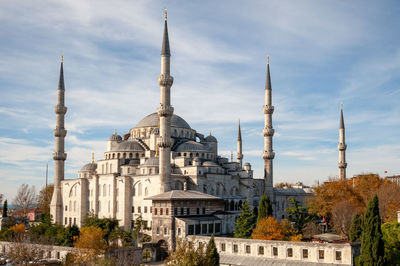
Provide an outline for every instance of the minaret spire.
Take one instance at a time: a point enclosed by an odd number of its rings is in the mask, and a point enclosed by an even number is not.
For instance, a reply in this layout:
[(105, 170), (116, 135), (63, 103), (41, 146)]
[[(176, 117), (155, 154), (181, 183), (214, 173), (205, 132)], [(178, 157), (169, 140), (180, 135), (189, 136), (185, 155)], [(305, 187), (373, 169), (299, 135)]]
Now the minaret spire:
[(170, 50), (168, 34), (167, 19), (167, 14), (165, 9), (165, 20), (161, 54), (161, 74), (158, 78), (158, 82), (160, 87), (160, 105), (157, 111), (160, 118), (160, 136), (157, 141), (157, 143), (159, 150), (159, 165), (160, 169), (159, 173), (160, 177), (160, 193), (165, 192), (170, 190), (170, 186), (171, 164), (170, 160), (171, 153), (171, 149), (173, 142), (171, 138), (171, 119), (174, 110), (171, 104), (170, 93), (170, 89), (173, 83), (173, 78), (170, 74)]
[(67, 155), (64, 151), (64, 140), (67, 133), (64, 127), (64, 119), (67, 109), (64, 104), (65, 102), (65, 87), (64, 83), (63, 62), (63, 55), (61, 59), (60, 73), (58, 87), (57, 100), (57, 104), (54, 109), (56, 114), (56, 127), (54, 131), (55, 141), (55, 151), (53, 154), (53, 158), (55, 162), (54, 177), (54, 190), (50, 206), (52, 218), (55, 223), (62, 224), (62, 204), (61, 185), (61, 181), (64, 180), (64, 165)]
[(339, 130), (339, 142), (338, 146), (339, 154), (339, 164), (338, 162), (339, 174), (340, 180), (345, 180), (346, 178), (346, 170), (347, 166), (345, 152), (347, 148), (347, 146), (345, 142), (345, 130), (343, 114), (343, 105), (341, 105), (341, 112)]
[(270, 71), (269, 62), (269, 55), (267, 58), (267, 70), (265, 90), (265, 104), (263, 108), (264, 116), (265, 119), (264, 124), (263, 134), (264, 138), (264, 153), (263, 151), (264, 168), (265, 191), (272, 200), (273, 198), (272, 192), (273, 186), (273, 161), (275, 154), (273, 150), (273, 140), (274, 130), (272, 126), (272, 115), (274, 111), (274, 106), (272, 106), (272, 91)]
[(240, 165), (240, 168), (242, 168), (242, 161), (243, 157), (242, 150), (242, 138), (241, 134), (240, 119), (239, 120), (238, 127), (238, 131), (237, 148), (237, 161)]

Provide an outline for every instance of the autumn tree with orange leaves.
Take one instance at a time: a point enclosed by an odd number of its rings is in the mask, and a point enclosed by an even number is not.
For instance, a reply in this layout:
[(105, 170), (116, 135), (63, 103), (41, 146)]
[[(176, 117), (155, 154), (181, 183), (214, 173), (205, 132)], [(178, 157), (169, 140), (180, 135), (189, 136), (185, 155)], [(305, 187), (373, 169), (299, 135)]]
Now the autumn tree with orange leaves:
[(79, 237), (74, 244), (76, 250), (75, 254), (73, 254), (75, 262), (79, 265), (83, 264), (87, 264), (91, 265), (92, 264), (96, 265), (96, 261), (104, 254), (107, 247), (107, 245), (104, 239), (104, 233), (102, 229), (98, 227), (91, 226), (87, 227), (80, 228), (80, 233)]
[(343, 205), (345, 201), (347, 205), (356, 211), (354, 213), (361, 213), (365, 212), (368, 203), (377, 193), (379, 200), (379, 204), (380, 214), (384, 222), (394, 221), (396, 216), (396, 212), (400, 207), (400, 187), (395, 183), (389, 180), (381, 178), (376, 174), (362, 174), (351, 179), (341, 180), (330, 180), (327, 182), (314, 188), (314, 196), (309, 200), (308, 204), (310, 213), (325, 217), (332, 218), (333, 211), (339, 212), (337, 205)]
[(257, 224), (256, 228), (254, 228), (252, 235), (252, 239), (271, 240), (281, 240), (300, 241), (302, 237), (301, 235), (296, 235), (294, 230), (290, 223), (286, 220), (282, 220), (281, 224), (277, 220), (270, 216), (269, 217), (260, 219)]

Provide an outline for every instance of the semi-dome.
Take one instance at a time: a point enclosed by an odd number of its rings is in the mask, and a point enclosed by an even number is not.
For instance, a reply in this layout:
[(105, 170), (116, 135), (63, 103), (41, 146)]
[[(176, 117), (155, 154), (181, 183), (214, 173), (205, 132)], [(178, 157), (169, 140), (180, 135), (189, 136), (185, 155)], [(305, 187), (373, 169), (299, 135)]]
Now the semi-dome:
[[(149, 127), (158, 127), (159, 125), (159, 117), (157, 113), (153, 113), (143, 118), (136, 126), (136, 128)], [(177, 115), (173, 114), (171, 118), (171, 125), (172, 127), (183, 128), (192, 129), (189, 125), (184, 119)]]
[(177, 152), (194, 151), (204, 151), (208, 152), (210, 151), (207, 146), (204, 145), (200, 143), (198, 143), (194, 141), (187, 141), (180, 145), (174, 150)]
[(120, 143), (114, 147), (112, 147), (111, 151), (141, 151), (145, 150), (143, 148), (138, 142), (129, 140)]
[(144, 166), (146, 167), (159, 166), (159, 157), (151, 157), (147, 159), (143, 165)]
[(89, 163), (85, 165), (80, 169), (80, 172), (94, 172), (97, 168), (97, 164), (93, 163)]

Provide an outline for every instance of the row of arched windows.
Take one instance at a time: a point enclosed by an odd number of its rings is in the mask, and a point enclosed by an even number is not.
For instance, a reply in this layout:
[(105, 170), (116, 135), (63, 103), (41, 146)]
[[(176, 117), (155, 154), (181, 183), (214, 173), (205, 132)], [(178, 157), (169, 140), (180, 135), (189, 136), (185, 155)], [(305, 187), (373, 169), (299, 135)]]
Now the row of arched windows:
[(182, 156), (187, 158), (191, 158), (198, 157), (204, 159), (214, 160), (215, 159), (215, 155), (211, 153), (197, 153), (187, 152), (181, 153), (183, 152), (179, 152), (178, 151), (177, 156)]
[[(195, 133), (193, 130), (185, 129), (171, 129), (171, 136), (174, 137), (187, 138), (194, 139), (195, 137)], [(133, 130), (131, 133), (131, 137), (134, 138), (149, 138), (151, 134), (151, 132), (156, 128), (150, 128), (151, 127), (144, 129), (145, 128)]]
[(108, 164), (108, 161), (106, 164), (102, 164), (102, 174), (105, 174), (112, 173), (112, 163)]
[(106, 153), (105, 155), (105, 159), (119, 159), (123, 158), (125, 159), (129, 158), (130, 159), (144, 157), (144, 153), (135, 153), (129, 152), (131, 153), (121, 152), (117, 152), (115, 153)]

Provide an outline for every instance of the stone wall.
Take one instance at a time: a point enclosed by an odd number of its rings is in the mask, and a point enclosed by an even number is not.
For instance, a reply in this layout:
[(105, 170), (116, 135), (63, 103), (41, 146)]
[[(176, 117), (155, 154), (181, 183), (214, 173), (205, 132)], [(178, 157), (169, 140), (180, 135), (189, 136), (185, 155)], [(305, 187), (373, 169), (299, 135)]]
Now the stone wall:
[[(219, 253), (221, 257), (221, 265), (227, 264), (236, 265), (250, 265), (254, 263), (254, 259), (259, 259), (263, 261), (283, 261), (297, 263), (336, 264), (334, 265), (353, 265), (353, 257), (359, 255), (359, 243), (352, 244), (348, 243), (337, 244), (327, 243), (297, 242), (261, 240), (215, 237), (215, 242)], [(198, 236), (194, 237), (187, 237), (188, 239), (197, 243), (201, 242), (207, 244), (210, 238), (205, 236)], [(231, 261), (232, 257), (241, 258), (242, 263), (232, 264), (227, 260)], [(246, 257), (248, 257), (248, 264), (246, 264)]]

